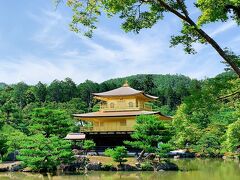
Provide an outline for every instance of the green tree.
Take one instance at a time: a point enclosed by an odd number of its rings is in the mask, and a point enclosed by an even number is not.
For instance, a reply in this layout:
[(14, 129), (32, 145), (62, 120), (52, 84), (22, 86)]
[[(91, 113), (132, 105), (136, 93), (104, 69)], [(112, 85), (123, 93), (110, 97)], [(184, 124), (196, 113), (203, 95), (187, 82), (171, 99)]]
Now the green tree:
[[(198, 18), (191, 17), (185, 0), (159, 0), (151, 1), (153, 0), (140, 1), (142, 0), (128, 1), (102, 0), (83, 1), (79, 0), (67, 0), (67, 5), (72, 8), (73, 14), (72, 21), (70, 25), (71, 30), (75, 32), (80, 32), (89, 37), (92, 37), (93, 30), (97, 28), (96, 25), (99, 16), (104, 12), (110, 17), (117, 15), (123, 20), (122, 27), (126, 32), (132, 31), (138, 33), (141, 29), (150, 28), (160, 20), (163, 20), (166, 13), (170, 13), (182, 21), (182, 25), (181, 34), (176, 36), (172, 36), (171, 41), (171, 46), (175, 46), (179, 44), (183, 44), (185, 52), (190, 54), (196, 52), (193, 47), (192, 44), (196, 43), (207, 44), (211, 45), (214, 49), (222, 58), (238, 75), (240, 77), (239, 59), (232, 58), (232, 54), (225, 50), (203, 29), (203, 25), (208, 23), (220, 21), (225, 22), (230, 18), (234, 19), (238, 25), (240, 20), (239, 14), (240, 4), (238, 0), (221, 0), (217, 4), (212, 0), (199, 0), (193, 1), (193, 8), (199, 9), (201, 13)], [(56, 1), (60, 3), (60, 0)]]
[(71, 100), (63, 104), (63, 106), (64, 104), (63, 109), (66, 109), (69, 113), (71, 115), (75, 113), (82, 113), (87, 112), (87, 104), (80, 98), (72, 98)]
[(224, 143), (226, 136), (226, 129), (229, 124), (234, 123), (238, 119), (240, 114), (239, 92), (239, 78), (228, 73), (224, 73), (214, 78), (205, 80), (202, 85), (200, 89), (198, 88), (191, 92), (190, 96), (185, 98), (174, 116), (173, 125), (174, 132), (175, 132), (171, 142), (176, 148), (185, 148), (187, 145), (195, 151), (205, 156), (217, 156), (224, 151), (225, 153), (226, 150), (221, 151), (219, 150), (222, 146), (222, 149), (229, 149), (227, 143)]
[(2, 134), (1, 140), (5, 143), (1, 145), (3, 151), (4, 149), (5, 153), (13, 153), (14, 155), (14, 160), (16, 160), (16, 150), (17, 152), (20, 148), (20, 146), (24, 140), (25, 140), (26, 136), (25, 134), (9, 125), (4, 125), (1, 130), (1, 136)]
[(58, 102), (56, 103), (62, 102), (63, 96), (63, 90), (61, 84), (62, 83), (58, 80), (54, 80), (47, 88), (47, 98), (49, 101), (53, 101)]
[(127, 156), (127, 151), (126, 147), (122, 146), (117, 146), (113, 149), (106, 149), (104, 153), (104, 155), (112, 157), (113, 161), (118, 162), (121, 166), (123, 162), (127, 162), (127, 159), (125, 159)]
[(195, 145), (194, 150), (202, 155), (211, 157), (215, 157), (220, 155), (221, 146), (222, 138), (221, 140), (222, 134), (219, 132), (215, 132), (212, 130), (208, 131), (206, 131), (197, 142), (196, 147)]
[(7, 85), (7, 84), (0, 82), (0, 90), (4, 89)]
[(66, 164), (72, 161), (73, 159), (73, 154), (71, 150), (71, 144), (67, 141), (60, 138), (56, 136), (52, 136), (48, 138), (41, 134), (35, 134), (37, 135), (30, 136), (27, 138), (25, 140), (21, 145), (20, 154), (17, 158), (22, 161), (23, 161), (26, 166), (31, 168), (34, 171), (42, 172), (55, 171), (60, 164)]
[(74, 121), (65, 111), (56, 109), (50, 109), (46, 107), (41, 107), (43, 108), (37, 108), (33, 110), (31, 118), (31, 122), (29, 126), (29, 130), (34, 134), (40, 133), (44, 135), (47, 139), (51, 135), (55, 135), (63, 138), (64, 137), (75, 127), (75, 125)]
[(156, 152), (158, 147), (159, 142), (160, 143), (167, 143), (171, 138), (171, 133), (168, 124), (160, 120), (158, 116), (152, 115), (141, 115), (137, 117), (136, 122), (136, 126), (135, 124), (134, 129), (135, 131), (130, 135), (133, 139), (133, 141), (124, 141), (124, 143), (131, 146), (135, 148), (142, 149), (142, 151), (139, 156), (138, 159), (140, 161), (145, 152)]
[(144, 85), (144, 92), (148, 94), (153, 94), (155, 87), (156, 89), (156, 84), (155, 86), (153, 75), (149, 74), (150, 75), (146, 75), (143, 83)]
[(17, 108), (17, 104), (15, 103), (14, 102), (11, 98), (10, 100), (6, 101), (0, 108), (3, 114), (2, 114), (4, 118), (6, 123), (9, 124), (11, 124), (11, 117), (14, 112), (16, 112)]
[(92, 108), (92, 112), (96, 112), (100, 110), (100, 104), (95, 104)]
[(46, 85), (39, 81), (37, 85), (34, 86), (34, 92), (35, 96), (38, 101), (43, 103), (44, 102), (46, 101), (47, 91)]
[[(197, 2), (197, 6), (201, 9), (202, 13), (202, 14), (199, 19), (199, 24), (205, 24), (210, 22), (223, 21), (223, 22), (231, 18), (237, 22), (239, 25), (240, 21), (240, 2), (237, 0), (219, 0), (217, 4), (218, 5), (214, 5), (214, 1), (210, 0), (198, 0)], [(232, 16), (228, 16), (228, 14), (232, 12)]]
[(166, 143), (159, 143), (158, 147), (157, 152), (156, 152), (159, 157), (159, 162), (161, 158), (167, 158), (168, 157), (168, 153), (172, 150), (173, 150), (173, 148), (170, 144)]
[(88, 111), (90, 111), (90, 110), (93, 105), (92, 93), (97, 92), (98, 92), (98, 84), (93, 82), (89, 80), (86, 80), (86, 81), (82, 83), (77, 86), (78, 93), (78, 97), (79, 97), (86, 103), (88, 107)]
[(36, 96), (35, 98), (33, 87), (30, 88), (25, 92), (26, 104), (29, 104), (35, 102)]
[(136, 78), (135, 78), (131, 80), (130, 83), (131, 87), (138, 90), (144, 90), (144, 86), (143, 88), (144, 84), (141, 82), (142, 81)]
[(231, 152), (233, 152), (237, 151), (238, 148), (240, 148), (240, 120), (237, 120), (237, 121), (229, 125), (226, 133), (227, 138), (226, 139), (226, 149)]
[(174, 113), (168, 105), (164, 105), (157, 109), (158, 110), (163, 114), (166, 115), (173, 115), (173, 113)]
[(88, 151), (92, 149), (96, 146), (95, 142), (92, 140), (85, 140), (83, 143), (83, 150), (84, 148), (86, 155)]
[(64, 81), (61, 81), (61, 85), (63, 93), (63, 98), (62, 102), (66, 102), (72, 99), (73, 98), (75, 98), (77, 94), (77, 87), (75, 83), (73, 82), (71, 78), (65, 78)]
[(179, 148), (184, 148), (188, 143), (188, 145), (196, 143), (199, 138), (200, 138), (201, 134), (201, 128), (198, 126), (201, 126), (199, 122), (198, 124), (198, 121), (194, 123), (191, 118), (193, 116), (188, 114), (192, 112), (185, 103), (184, 103), (180, 105), (177, 111), (175, 116), (173, 118), (172, 127), (173, 127), (175, 132), (173, 138), (173, 143)]
[(6, 135), (1, 132), (0, 133), (0, 163), (2, 161), (3, 157), (7, 152), (7, 147), (8, 149), (6, 142), (7, 144), (7, 139)]
[(22, 110), (23, 108), (26, 104), (27, 103), (26, 100), (26, 91), (27, 91), (29, 87), (26, 83), (22, 82), (17, 83), (15, 86), (14, 84), (13, 90), (14, 88), (13, 97), (16, 103), (18, 103), (19, 106)]

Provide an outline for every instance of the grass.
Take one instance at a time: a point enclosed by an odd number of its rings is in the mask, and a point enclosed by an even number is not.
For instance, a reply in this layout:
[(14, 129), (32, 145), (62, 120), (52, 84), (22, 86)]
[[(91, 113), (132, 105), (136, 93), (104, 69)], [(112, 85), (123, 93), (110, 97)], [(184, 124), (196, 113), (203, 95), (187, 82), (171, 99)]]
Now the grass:
[[(88, 157), (91, 163), (92, 162), (100, 162), (105, 165), (107, 164), (111, 164), (115, 166), (119, 163), (113, 161), (111, 157), (101, 156), (88, 156)], [(132, 157), (125, 158), (127, 159), (126, 165), (127, 164), (134, 166), (135, 166), (136, 161), (137, 162), (136, 158)]]

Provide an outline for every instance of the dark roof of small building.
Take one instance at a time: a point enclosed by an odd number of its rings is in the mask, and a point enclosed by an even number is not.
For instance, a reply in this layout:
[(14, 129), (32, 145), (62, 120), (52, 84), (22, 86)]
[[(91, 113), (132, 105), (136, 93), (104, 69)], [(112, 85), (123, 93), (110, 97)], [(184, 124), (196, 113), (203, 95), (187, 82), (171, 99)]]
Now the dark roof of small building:
[(144, 93), (144, 91), (137, 90), (130, 87), (129, 86), (126, 82), (123, 86), (109, 91), (98, 93), (93, 93), (94, 96), (108, 97), (119, 96), (129, 96), (133, 95), (142, 94), (148, 98), (152, 99), (156, 99), (159, 97), (149, 95)]
[(168, 119), (168, 118), (171, 119), (171, 117), (167, 116), (164, 115), (157, 111), (158, 112), (154, 111), (115, 111), (113, 112), (93, 112), (82, 114), (73, 114), (74, 117), (83, 118), (88, 118), (105, 117), (123, 117), (130, 116), (147, 115), (155, 115), (153, 114), (159, 115)]

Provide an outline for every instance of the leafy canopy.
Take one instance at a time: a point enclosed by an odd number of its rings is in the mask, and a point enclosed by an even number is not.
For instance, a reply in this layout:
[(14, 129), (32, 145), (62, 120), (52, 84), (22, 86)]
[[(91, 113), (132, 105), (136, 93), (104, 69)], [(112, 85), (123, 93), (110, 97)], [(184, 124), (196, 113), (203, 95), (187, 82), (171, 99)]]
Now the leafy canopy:
[(75, 127), (74, 122), (66, 112), (62, 110), (55, 109), (51, 109), (46, 107), (41, 107), (43, 108), (35, 108), (32, 113), (31, 119), (31, 123), (29, 127), (30, 130), (33, 134), (40, 133), (44, 134), (45, 137), (50, 137), (50, 135), (55, 135), (60, 137), (64, 137)]
[(169, 125), (165, 122), (161, 121), (158, 116), (152, 115), (141, 115), (137, 117), (136, 121), (136, 125), (134, 126), (134, 130), (135, 130), (131, 136), (133, 139), (133, 141), (125, 141), (124, 143), (131, 146), (135, 148), (141, 149), (147, 152), (156, 152), (158, 144), (161, 143), (166, 143), (170, 140), (171, 136), (171, 131), (170, 133)]
[[(138, 33), (141, 29), (146, 28), (150, 28), (160, 20), (164, 18), (164, 12), (178, 13), (183, 16), (189, 16), (185, 0), (155, 0), (157, 1), (147, 0), (143, 1), (139, 0), (126, 0), (122, 1), (108, 0), (91, 0), (87, 1), (77, 0), (67, 0), (67, 5), (72, 8), (74, 14), (73, 17), (72, 22), (70, 25), (71, 29), (76, 32), (84, 32), (86, 36), (91, 36), (93, 30), (97, 28), (96, 24), (98, 21), (98, 17), (104, 12), (110, 17), (114, 15), (119, 15), (119, 17), (125, 21), (122, 24), (122, 28), (126, 31), (133, 31)], [(199, 9), (201, 12), (197, 23), (199, 26), (210, 22), (223, 21), (223, 22), (231, 18), (239, 24), (240, 16), (239, 10), (240, 8), (240, 4), (238, 0), (220, 0), (216, 3), (212, 0), (198, 0), (194, 3), (194, 7)], [(57, 4), (60, 1), (56, 0)]]
[(23, 161), (26, 166), (32, 168), (32, 170), (37, 171), (41, 171), (45, 172), (50, 171), (55, 171), (60, 164), (62, 163), (66, 163), (71, 162), (73, 155), (71, 149), (71, 144), (67, 141), (60, 138), (56, 136), (52, 136), (48, 138), (41, 134), (37, 134), (37, 135), (30, 136), (23, 142), (22, 143), (20, 151), (20, 155), (18, 157), (19, 160)]
[(86, 151), (86, 152), (92, 149), (96, 146), (95, 142), (92, 140), (85, 140), (83, 143), (83, 149), (87, 150)]
[(227, 139), (226, 137), (226, 142), (227, 150), (231, 152), (233, 152), (237, 151), (238, 148), (240, 148), (240, 119), (237, 120), (237, 121), (229, 125), (226, 133)]
[(115, 162), (119, 162), (121, 166), (122, 163), (127, 161), (127, 159), (125, 159), (127, 156), (127, 149), (123, 146), (118, 146), (113, 149), (106, 149), (104, 153), (104, 155), (112, 157), (112, 158)]
[(235, 152), (240, 143), (238, 136), (239, 131), (238, 124), (240, 113), (240, 93), (239, 88), (240, 79), (228, 73), (224, 73), (214, 78), (205, 80), (201, 88), (191, 93), (189, 97), (185, 98), (183, 102), (179, 107), (174, 117), (173, 123), (174, 135), (171, 140), (171, 143), (177, 148), (183, 148), (187, 145), (200, 154), (207, 156), (218, 156), (222, 153), (227, 152)]

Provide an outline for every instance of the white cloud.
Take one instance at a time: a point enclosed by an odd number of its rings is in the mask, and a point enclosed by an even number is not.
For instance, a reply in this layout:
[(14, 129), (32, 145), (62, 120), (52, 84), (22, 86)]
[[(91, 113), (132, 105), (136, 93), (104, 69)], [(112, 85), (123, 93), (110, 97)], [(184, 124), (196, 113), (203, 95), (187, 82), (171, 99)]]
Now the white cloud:
[(41, 14), (35, 14), (29, 13), (29, 17), (33, 19), (39, 26), (39, 29), (31, 39), (46, 46), (51, 49), (59, 48), (60, 47), (64, 44), (70, 33), (68, 30), (68, 24), (66, 20), (60, 13), (56, 11), (51, 11), (43, 10), (42, 9)]
[(80, 62), (72, 60), (70, 61), (67, 59), (59, 59), (60, 63), (53, 63), (51, 59), (46, 59), (40, 58), (33, 56), (25, 56), (19, 58), (17, 62), (13, 60), (4, 60), (6, 61), (0, 60), (0, 76), (2, 80), (7, 83), (15, 83), (21, 81), (23, 81), (30, 84), (34, 84), (38, 82), (38, 81), (42, 81), (46, 83), (49, 83), (55, 79), (61, 80), (67, 77), (71, 77), (75, 82), (81, 82), (85, 80), (91, 76), (91, 79), (95, 81), (100, 81), (99, 73), (96, 69), (90, 76), (88, 69), (84, 71), (84, 65)]
[(210, 33), (210, 36), (214, 37), (222, 33), (231, 29), (236, 26), (237, 26), (235, 22), (233, 20), (231, 21), (230, 21), (226, 23), (223, 24), (214, 30)]
[(202, 78), (208, 75), (212, 76), (222, 70), (222, 66), (216, 70), (217, 59), (213, 64), (211, 59), (216, 58), (215, 54), (209, 55), (205, 47), (204, 56), (200, 54), (194, 56), (185, 54), (181, 47), (173, 48), (169, 49), (169, 36), (171, 32), (171, 25), (166, 24), (160, 28), (158, 26), (139, 35), (134, 36), (120, 32), (117, 30), (105, 28), (103, 24), (95, 33), (93, 39), (88, 39), (70, 32), (68, 28), (66, 17), (57, 12), (51, 12), (43, 10), (39, 15), (29, 14), (32, 18), (40, 27), (32, 38), (34, 43), (39, 44), (39, 48), (47, 47), (46, 54), (38, 55), (33, 53), (29, 54), (25, 53), (13, 56), (9, 59), (0, 58), (0, 80), (8, 83), (12, 83), (22, 81), (32, 84), (42, 81), (48, 83), (55, 79), (62, 79), (69, 77), (78, 83), (88, 79), (99, 82), (103, 81), (110, 78), (126, 76), (136, 74), (150, 73), (161, 74), (170, 74), (182, 73), (190, 76), (194, 78)]

